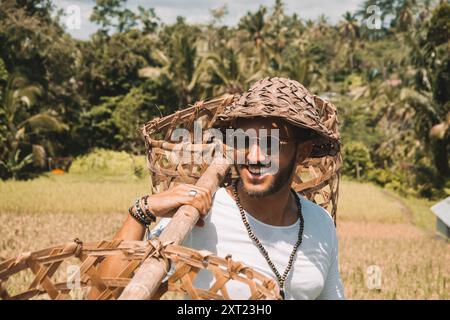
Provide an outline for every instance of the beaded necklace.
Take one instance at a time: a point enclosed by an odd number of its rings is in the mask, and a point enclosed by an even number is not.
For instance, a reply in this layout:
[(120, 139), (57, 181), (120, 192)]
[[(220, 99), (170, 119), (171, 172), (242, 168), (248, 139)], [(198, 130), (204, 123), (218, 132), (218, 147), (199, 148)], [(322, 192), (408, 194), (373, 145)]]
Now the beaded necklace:
[(238, 206), (242, 220), (247, 230), (249, 237), (251, 238), (258, 248), (276, 276), (280, 289), (280, 295), (284, 300), (285, 296), (285, 289), (284, 287), (287, 276), (292, 267), (293, 261), (298, 248), (301, 244), (303, 235), (304, 227), (304, 220), (302, 212), (302, 208), (300, 200), (295, 190), (291, 189), (292, 193), (293, 193), (296, 200), (300, 222), (300, 226), (298, 235), (298, 239), (294, 247), (289, 259), (288, 265), (285, 270), (282, 276), (280, 274), (274, 264), (271, 260), (267, 251), (264, 247), (260, 241), (253, 232), (249, 224), (243, 208), (241, 204), (237, 189), (237, 180), (235, 180), (232, 185), (232, 187), (237, 206)]

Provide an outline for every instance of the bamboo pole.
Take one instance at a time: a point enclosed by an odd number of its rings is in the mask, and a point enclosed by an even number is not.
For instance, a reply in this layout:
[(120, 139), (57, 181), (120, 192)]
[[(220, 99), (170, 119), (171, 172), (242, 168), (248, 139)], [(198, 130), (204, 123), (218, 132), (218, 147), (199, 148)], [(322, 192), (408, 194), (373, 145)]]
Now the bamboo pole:
[[(169, 267), (163, 259), (158, 259), (154, 257), (149, 257), (141, 265), (133, 278), (126, 287), (120, 296), (118, 300), (149, 300), (155, 294), (166, 275)], [(197, 209), (189, 205), (182, 205), (174, 215), (171, 221), (165, 228), (159, 238), (162, 243), (169, 242), (176, 244), (181, 244), (194, 227), (200, 216)], [(226, 161), (224, 157), (216, 157), (206, 171), (199, 179), (195, 185), (211, 190), (211, 195), (217, 190), (230, 167), (230, 163)]]

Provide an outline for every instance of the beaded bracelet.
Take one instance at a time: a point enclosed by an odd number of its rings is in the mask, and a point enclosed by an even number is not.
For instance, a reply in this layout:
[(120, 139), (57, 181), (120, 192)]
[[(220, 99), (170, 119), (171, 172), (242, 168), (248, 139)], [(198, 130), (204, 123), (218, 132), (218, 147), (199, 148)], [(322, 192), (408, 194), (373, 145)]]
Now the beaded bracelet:
[(156, 217), (150, 210), (148, 206), (148, 200), (149, 196), (147, 195), (143, 198), (144, 200), (144, 204), (145, 214), (154, 222), (156, 221)]
[(152, 214), (148, 208), (147, 200), (145, 198), (145, 214), (141, 208), (140, 203), (141, 199), (137, 199), (134, 205), (129, 208), (129, 214), (140, 223), (148, 227), (151, 223), (156, 221), (156, 217), (153, 213)]
[[(134, 206), (130, 207), (129, 212), (131, 216), (137, 220), (137, 221), (145, 226), (146, 226), (150, 225), (152, 221), (147, 217), (145, 215), (139, 205), (140, 199), (137, 199)], [(134, 211), (133, 209), (134, 207)]]

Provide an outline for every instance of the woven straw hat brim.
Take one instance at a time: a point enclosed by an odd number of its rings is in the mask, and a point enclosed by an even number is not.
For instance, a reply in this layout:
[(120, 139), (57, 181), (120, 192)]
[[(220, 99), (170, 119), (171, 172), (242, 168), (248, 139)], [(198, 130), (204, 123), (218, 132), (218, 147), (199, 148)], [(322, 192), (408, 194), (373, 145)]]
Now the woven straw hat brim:
[(290, 119), (280, 116), (275, 116), (270, 114), (266, 115), (243, 115), (241, 114), (231, 118), (225, 119), (220, 119), (216, 122), (215, 126), (219, 127), (223, 127), (228, 125), (238, 118), (246, 118), (265, 117), (269, 117), (281, 119), (295, 126), (305, 129), (309, 129), (313, 131), (317, 134), (315, 139), (313, 141), (314, 146), (312, 151), (310, 157), (317, 158), (327, 156), (335, 156), (339, 152), (340, 148), (340, 141), (329, 136), (324, 135), (322, 132), (318, 131), (313, 127), (303, 123), (299, 123)]
[(290, 123), (296, 126), (314, 131), (317, 137), (313, 142), (314, 146), (311, 156), (315, 158), (329, 155), (334, 156), (339, 152), (340, 144), (340, 138), (338, 126), (337, 111), (336, 107), (332, 104), (315, 95), (311, 94), (304, 86), (297, 81), (285, 78), (273, 77), (268, 77), (256, 82), (251, 88), (231, 104), (225, 107), (217, 116), (217, 122), (223, 125), (229, 123), (238, 118), (269, 117), (274, 117), (281, 118)]
[(314, 131), (317, 137), (314, 141), (314, 146), (311, 157), (335, 156), (339, 151), (340, 147), (337, 113), (335, 106), (317, 96), (307, 94), (298, 94), (297, 99), (283, 100), (278, 97), (274, 103), (272, 96), (259, 96), (253, 100), (249, 93), (245, 93), (234, 103), (226, 107), (217, 117), (216, 126), (225, 126), (230, 124), (238, 118), (273, 117), (282, 119), (295, 126)]

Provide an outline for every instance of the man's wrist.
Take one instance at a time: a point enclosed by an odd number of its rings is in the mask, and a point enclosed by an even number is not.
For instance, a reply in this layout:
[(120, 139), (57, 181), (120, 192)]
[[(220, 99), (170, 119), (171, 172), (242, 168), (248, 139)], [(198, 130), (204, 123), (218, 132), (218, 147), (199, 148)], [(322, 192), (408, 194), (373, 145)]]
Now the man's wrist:
[(140, 199), (143, 201), (144, 206), (142, 207), (146, 215), (150, 217), (150, 218), (154, 223), (156, 220), (157, 216), (154, 210), (151, 205), (151, 201), (149, 201), (150, 196), (148, 195), (145, 196)]

